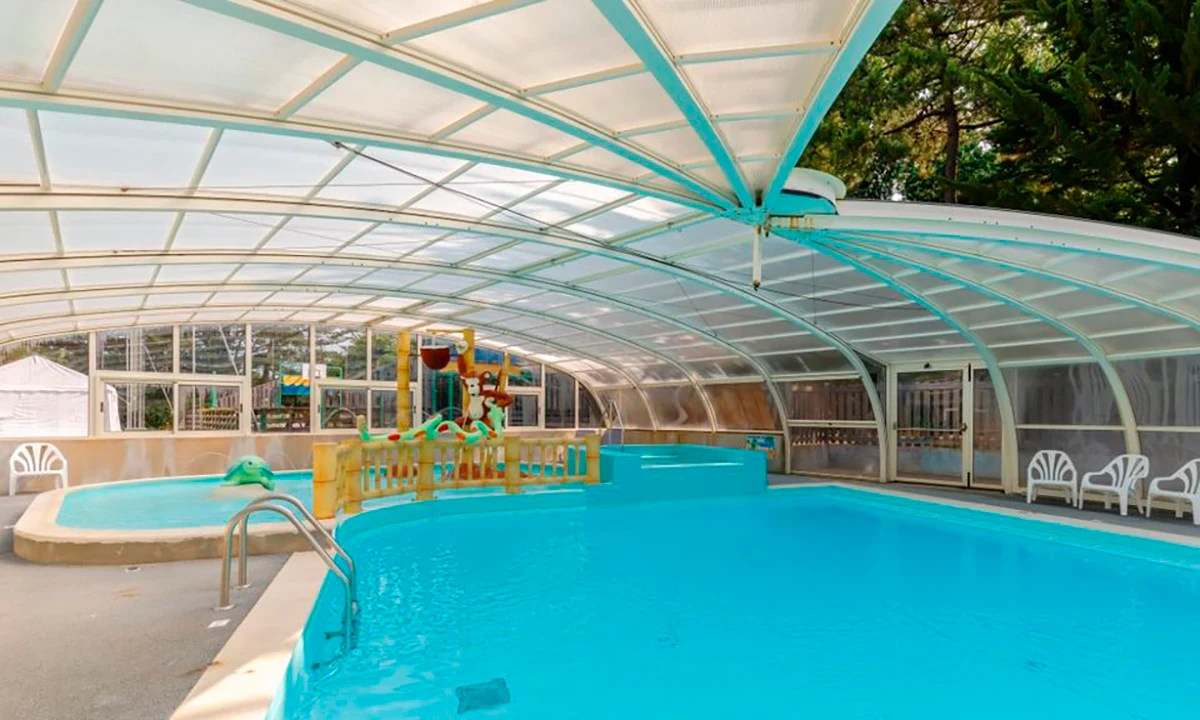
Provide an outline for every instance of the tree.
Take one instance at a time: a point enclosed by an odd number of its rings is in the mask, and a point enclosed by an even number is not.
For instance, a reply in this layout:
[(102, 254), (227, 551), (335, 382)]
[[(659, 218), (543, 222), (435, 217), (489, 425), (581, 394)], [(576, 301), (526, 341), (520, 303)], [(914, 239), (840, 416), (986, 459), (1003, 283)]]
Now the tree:
[(1004, 67), (1019, 44), (1018, 23), (1004, 11), (1002, 0), (914, 0), (903, 4), (845, 88), (819, 130), (801, 164), (826, 170), (846, 180), (851, 195), (885, 199), (895, 197), (927, 201), (959, 202), (961, 190), (978, 182), (977, 172), (990, 176), (995, 158), (984, 139), (986, 130), (999, 122), (990, 103), (990, 75)]
[(1050, 51), (991, 76), (999, 122), (989, 136), (1002, 159), (993, 186), (975, 196), (990, 196), (993, 204), (1144, 225), (1195, 234), (1200, 230), (1200, 3), (1196, 0), (1011, 0), (1007, 11), (1022, 22), (1029, 42), (1043, 43)]

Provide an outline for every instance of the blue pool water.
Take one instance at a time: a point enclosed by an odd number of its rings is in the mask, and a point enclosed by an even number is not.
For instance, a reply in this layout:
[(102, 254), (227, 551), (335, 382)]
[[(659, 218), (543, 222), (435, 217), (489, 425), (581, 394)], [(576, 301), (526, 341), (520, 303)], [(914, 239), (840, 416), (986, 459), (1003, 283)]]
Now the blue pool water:
[[(66, 494), (57, 519), (58, 524), (65, 527), (97, 529), (144, 530), (217, 526), (223, 525), (256, 496), (265, 492), (256, 486), (222, 487), (223, 476), (174, 477), (147, 481), (110, 483), (76, 489)], [(275, 473), (276, 491), (291, 494), (311, 510), (313, 489), (311, 470)], [(252, 524), (285, 522), (278, 515), (258, 514), (249, 519)], [(407, 500), (410, 495), (364, 502), (366, 508)], [(522, 465), (523, 472), (540, 473), (541, 467)], [(441, 490), (438, 494), (456, 494), (454, 490)], [(435, 478), (441, 474), (435, 470)]]
[[(511, 696), (507, 704), (462, 714), (464, 718), (580, 719), (619, 718), (830, 718), (947, 719), (1176, 718), (1192, 716), (1200, 688), (1196, 642), (1200, 635), (1200, 550), (1013, 518), (845, 490), (809, 488), (729, 499), (458, 516), (394, 524), (343, 538), (360, 565), (361, 635), (355, 651), (314, 672), (289, 719), (458, 718), (456, 688), (503, 678)], [(334, 612), (323, 593), (315, 618)]]
[[(62, 527), (132, 530), (197, 527), (223, 525), (252, 499), (257, 492), (253, 487), (221, 488), (222, 475), (185, 478), (172, 478), (143, 482), (112, 483), (83, 488), (66, 493), (57, 521)], [(311, 509), (312, 497), (311, 471), (276, 473), (276, 491), (294, 495)], [(251, 518), (252, 523), (282, 521), (277, 515), (259, 514)]]

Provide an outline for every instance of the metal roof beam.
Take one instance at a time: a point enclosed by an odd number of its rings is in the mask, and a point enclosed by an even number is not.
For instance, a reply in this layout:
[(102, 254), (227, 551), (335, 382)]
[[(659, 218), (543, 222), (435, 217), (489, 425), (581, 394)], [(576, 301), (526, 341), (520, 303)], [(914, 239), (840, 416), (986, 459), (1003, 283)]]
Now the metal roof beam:
[(856, 232), (892, 237), (954, 239), (1036, 247), (1056, 254), (1067, 251), (1082, 255), (1108, 257), (1141, 263), (1152, 262), (1189, 271), (1200, 271), (1200, 248), (1193, 237), (1114, 224), (1032, 213), (957, 206), (873, 201), (841, 201), (838, 207), (839, 215), (776, 218), (773, 224), (778, 228), (839, 233)]
[(71, 12), (56, 44), (42, 76), (41, 89), (47, 92), (54, 92), (58, 90), (102, 5), (102, 0), (76, 0)]
[(435, 139), (397, 132), (386, 128), (354, 126), (310, 119), (279, 119), (274, 113), (216, 107), (104, 93), (77, 91), (44, 92), (37, 86), (0, 81), (0, 107), (14, 107), (197, 126), (341, 142), (351, 145), (374, 146), (491, 164), (602, 185), (666, 200), (693, 208), (711, 211), (720, 210), (716, 206), (693, 196), (653, 187), (622, 176), (565, 165), (554, 160), (443, 139)]
[[(678, 361), (634, 340), (566, 318), (507, 304), (455, 297), (452, 302), (470, 307), (472, 312), (483, 310), (499, 310), (516, 315), (540, 319), (568, 326), (626, 346), (678, 368), (686, 378), (687, 373)], [(156, 294), (166, 296), (197, 293), (197, 283), (173, 283), (171, 284), (111, 286), (52, 293), (54, 299), (84, 300)], [(322, 295), (344, 291), (346, 287), (335, 284), (306, 284), (302, 287), (281, 283), (249, 282), (231, 284), (221, 288), (218, 292), (300, 292)], [(312, 304), (292, 304), (309, 311), (348, 312), (366, 312), (407, 317), (420, 315), (409, 308), (393, 309), (374, 308), (361, 304), (351, 307), (322, 307), (319, 300)], [(353, 292), (381, 296), (443, 301), (447, 299), (439, 294), (387, 287), (355, 286)], [(34, 319), (26, 318), (7, 322), (0, 319), (0, 330), (8, 330), (12, 327), (33, 324), (51, 319), (61, 319), (61, 315), (50, 315)], [(226, 309), (231, 306), (219, 303), (198, 306), (194, 303), (182, 303), (176, 307), (186, 307), (196, 311)], [(0, 307), (14, 307), (23, 303), (20, 295), (0, 295)], [(599, 357), (580, 352), (572, 347), (569, 352), (618, 370), (617, 365)], [(267, 302), (246, 307), (259, 310), (275, 310), (284, 306)], [(423, 315), (443, 321), (450, 320), (444, 316), (428, 313)], [(502, 326), (493, 324), (498, 331), (515, 332)], [(462, 320), (466, 324), (473, 324), (472, 320)], [(127, 316), (130, 310), (122, 310)], [(201, 285), (205, 290), (212, 287)]]
[[(480, 322), (474, 327), (503, 336), (511, 336), (533, 343), (540, 344), (568, 355), (576, 355), (624, 377), (640, 395), (653, 422), (655, 417), (642, 384), (638, 383), (619, 366), (598, 357), (588, 356), (553, 341)], [(129, 321), (129, 311), (109, 310), (78, 316), (87, 321), (103, 320), (111, 317), (114, 321), (111, 325), (88, 323), (85, 331), (122, 330), (146, 325), (131, 325)], [(559, 364), (537, 359), (538, 362), (571, 377), (588, 389), (595, 396), (601, 390), (575, 372), (562, 368)], [(169, 315), (195, 309), (193, 305), (175, 307), (154, 308), (138, 312), (139, 316)], [(22, 342), (61, 335), (61, 330), (43, 334), (33, 334), (26, 338), (0, 343), (0, 347), (11, 342)], [(359, 323), (293, 321), (297, 324), (366, 327)], [(223, 310), (250, 312), (261, 310), (261, 306), (248, 306), (225, 305), (216, 307)], [(310, 306), (281, 306), (270, 308), (285, 311), (303, 312), (311, 310)], [(441, 323), (435, 316), (417, 316), (413, 319), (427, 320), (423, 325)], [(376, 332), (388, 332), (388, 328), (371, 328)], [(172, 322), (172, 325), (187, 324)]]
[[(1127, 453), (1140, 453), (1140, 441), (1132, 406), (1122, 380), (1104, 351), (1083, 332), (1072, 324), (1038, 309), (1019, 299), (972, 279), (898, 255), (857, 243), (838, 240), (827, 240), (840, 247), (852, 249), (888, 262), (909, 267), (929, 275), (954, 283), (1017, 310), (1027, 316), (1038, 320), (1079, 343), (1100, 368), (1111, 386), (1125, 436)], [(1027, 343), (997, 343), (995, 347), (1014, 346)], [(1051, 341), (1037, 340), (1026, 344), (1040, 344)]]
[(413, 40), (442, 31), (451, 29), (487, 18), (506, 13), (543, 2), (543, 0), (488, 0), (448, 13), (431, 18), (384, 33), (381, 39), (385, 43), (395, 45)]
[[(834, 334), (753, 291), (710, 274), (689, 269), (670, 260), (622, 250), (616, 243), (605, 244), (571, 235), (432, 213), (398, 212), (386, 209), (342, 203), (316, 202), (298, 202), (289, 200), (245, 199), (238, 196), (185, 196), (156, 193), (89, 192), (0, 193), (0, 211), (13, 209), (40, 210), (138, 210), (220, 212), (320, 217), (390, 223), (420, 227), (433, 227), (505, 237), (577, 251), (691, 281), (740, 300), (811, 332), (842, 354), (867, 382), (870, 376), (856, 351)], [(878, 402), (873, 383), (867, 392)], [(543, 278), (531, 278), (535, 284), (547, 284)], [(128, 253), (108, 254), (109, 259)]]
[(797, 241), (815, 248), (835, 259), (879, 280), (925, 308), (959, 333), (979, 354), (988, 370), (995, 388), (1000, 412), (1003, 436), (1002, 451), (1002, 482), (1007, 491), (1015, 491), (1017, 486), (1018, 464), (1015, 414), (1002, 370), (994, 354), (978, 336), (912, 287), (841, 251), (809, 237), (784, 234)]
[(596, 7), (641, 60), (657, 82), (683, 114), (691, 127), (707, 148), (733, 190), (742, 208), (747, 209), (754, 207), (754, 201), (736, 160), (696, 92), (669, 52), (650, 21), (636, 4), (636, 0), (592, 0)]
[(782, 44), (736, 49), (677, 54), (673, 57), (677, 65), (686, 65), (782, 57), (789, 57), (813, 55), (826, 55), (835, 53), (843, 46), (839, 39)]
[(289, 118), (356, 67), (361, 63), (360, 59), (347, 55), (342, 58), (288, 100), (276, 111), (275, 116), (280, 119), (285, 119)]
[(849, 79), (901, 3), (901, 0), (861, 0), (839, 39), (839, 49), (827, 65), (812, 97), (804, 104), (806, 111), (799, 122), (792, 139), (779, 162), (773, 179), (762, 195), (761, 205), (769, 213), (782, 191), (788, 177), (797, 164), (820, 124)]
[[(364, 275), (372, 269), (417, 270), (517, 284), (541, 290), (551, 291), (619, 308), (702, 337), (738, 356), (754, 368), (765, 381), (771, 374), (757, 359), (732, 343), (678, 318), (660, 313), (637, 302), (603, 294), (589, 289), (541, 278), (525, 278), (505, 272), (478, 268), (467, 268), (417, 259), (387, 260), (371, 256), (355, 256), (343, 253), (337, 256), (299, 252), (175, 251), (170, 253), (137, 251), (123, 254), (123, 261), (135, 264), (148, 262), (166, 264), (295, 264), (362, 268)], [(43, 269), (50, 267), (65, 269), (110, 265), (114, 255), (102, 252), (62, 257), (44, 256), (40, 258), (26, 257), (0, 262), (0, 268)], [(62, 294), (63, 290), (50, 290), (43, 294), (24, 292), (0, 297), (0, 303), (18, 304), (38, 300), (51, 299)], [(339, 291), (359, 294), (409, 292), (392, 288), (374, 288), (352, 284), (336, 287)], [(453, 303), (462, 301), (457, 296), (435, 295), (435, 299)], [(212, 283), (197, 283), (192, 289), (213, 290)], [(781, 418), (784, 411), (782, 399), (773, 391)], [(295, 290), (300, 287), (280, 283), (280, 289)], [(334, 310), (345, 312), (347, 308), (341, 307)]]
[(294, 6), (281, 7), (256, 0), (180, 0), (183, 2), (302, 40), (415, 78), (514, 113), (603, 148), (688, 188), (710, 202), (726, 210), (734, 207), (729, 198), (706, 182), (645, 150), (638, 148), (573, 114), (522, 94), (520, 90), (478, 75), (412, 49), (388, 45), (356, 28)]
[[(492, 0), (428, 19), (384, 34), (381, 39), (388, 44), (398, 44), (485, 18), (538, 3), (544, 0)], [(345, 55), (337, 62), (284, 104), (276, 113), (277, 117), (288, 118), (314, 99), (363, 61), (354, 55)]]
[[(1151, 301), (1142, 297), (1093, 282), (1022, 263), (955, 249), (939, 244), (899, 238), (884, 237), (866, 233), (853, 233), (848, 236), (869, 245), (884, 245), (899, 249), (905, 248), (1009, 270), (1019, 274), (1041, 278), (1106, 298), (1130, 305), (1185, 325), (1200, 332), (1200, 318)], [(1153, 266), (1117, 274), (1123, 277), (1131, 277), (1130, 273), (1135, 272), (1139, 275), (1153, 271)], [(1059, 317), (1069, 317), (1075, 313), (1067, 313)], [(1113, 276), (1108, 276), (1101, 281), (1111, 280)], [(1037, 298), (1048, 296), (1040, 293)], [(1036, 299), (1032, 295), (1025, 300)]]

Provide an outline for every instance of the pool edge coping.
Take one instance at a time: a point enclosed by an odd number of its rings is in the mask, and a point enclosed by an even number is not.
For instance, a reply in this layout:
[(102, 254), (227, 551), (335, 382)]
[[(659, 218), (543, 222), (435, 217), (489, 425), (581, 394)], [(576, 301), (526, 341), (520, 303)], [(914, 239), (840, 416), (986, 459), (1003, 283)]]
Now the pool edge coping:
[(768, 487), (768, 492), (802, 490), (808, 488), (835, 487), (861, 492), (902, 498), (923, 502), (1002, 515), (1023, 520), (1050, 523), (1077, 528), (1165, 542), (1192, 547), (1200, 547), (1200, 536), (1141, 528), (1113, 523), (1097, 518), (1076, 518), (1039, 511), (1034, 504), (1028, 510), (1003, 507), (979, 502), (934, 496), (897, 488), (871, 487), (842, 481), (830, 480), (824, 481), (782, 484)]
[(180, 704), (170, 716), (170, 720), (264, 720), (289, 669), (296, 646), (300, 640), (306, 622), (313, 609), (327, 570), (326, 566), (316, 552), (293, 553)]
[[(215, 525), (154, 529), (117, 529), (79, 528), (60, 525), (58, 519), (67, 493), (91, 489), (98, 486), (78, 486), (47, 491), (37, 495), (13, 527), (13, 553), (24, 560), (49, 564), (136, 564), (182, 560), (220, 558), (223, 553), (225, 525)], [(251, 554), (266, 554), (282, 552), (298, 552), (309, 547), (288, 521), (250, 524)], [(122, 483), (156, 482), (164, 478), (146, 478), (122, 481)], [(321, 523), (332, 532), (337, 520), (325, 520)]]
[[(280, 620), (286, 613), (289, 623), (288, 652), (268, 665), (264, 662), (264, 672), (241, 673), (237, 683), (242, 692), (253, 699), (257, 714), (240, 713), (228, 716), (229, 720), (264, 720), (287, 672), (295, 646), (313, 609), (328, 568), (312, 553), (295, 553), (271, 583), (198, 682), (169, 720), (190, 720), (193, 716), (180, 714), (192, 701), (202, 685), (211, 686), (236, 673), (237, 669), (219, 662), (228, 648), (238, 649), (259, 637), (266, 637), (278, 647), (282, 647), (278, 634), (285, 630)], [(766, 493), (834, 487), (1004, 515), (1034, 521), (1052, 522), (1088, 530), (1113, 533), (1200, 547), (1200, 538), (1190, 536), (1116, 525), (1097, 520), (1074, 519), (1031, 510), (1026, 511), (1003, 508), (967, 500), (933, 497), (899, 489), (866, 487), (839, 481), (818, 481), (766, 487)], [(301, 596), (285, 587), (272, 592), (282, 576), (288, 585), (308, 583), (311, 587), (311, 596)], [(296, 559), (306, 556), (312, 558), (283, 576)], [(194, 716), (196, 720), (212, 718), (210, 714)], [(297, 613), (296, 607), (303, 607), (303, 613)]]

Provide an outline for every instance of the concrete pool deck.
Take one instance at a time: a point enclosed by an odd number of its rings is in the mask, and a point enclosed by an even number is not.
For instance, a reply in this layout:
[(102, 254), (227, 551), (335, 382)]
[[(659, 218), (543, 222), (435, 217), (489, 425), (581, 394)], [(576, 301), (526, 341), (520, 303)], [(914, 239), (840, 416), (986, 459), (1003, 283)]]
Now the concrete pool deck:
[[(284, 555), (254, 557), (249, 561), (251, 588), (239, 591), (237, 607), (225, 613), (214, 612), (218, 593), (219, 561), (205, 560), (141, 566), (132, 571), (120, 566), (52, 566), (32, 564), (6, 553), (0, 555), (0, 653), (6, 671), (0, 674), (1, 716), (28, 720), (147, 720), (169, 717), (216, 656), (286, 560)], [(19, 496), (0, 504), (0, 513), (18, 505)], [(214, 619), (229, 621), (210, 628)]]

